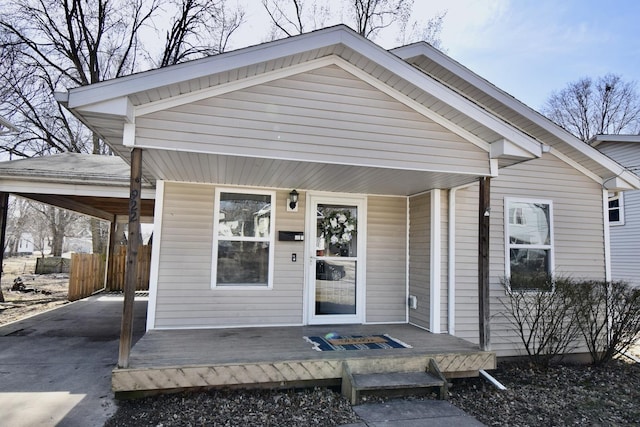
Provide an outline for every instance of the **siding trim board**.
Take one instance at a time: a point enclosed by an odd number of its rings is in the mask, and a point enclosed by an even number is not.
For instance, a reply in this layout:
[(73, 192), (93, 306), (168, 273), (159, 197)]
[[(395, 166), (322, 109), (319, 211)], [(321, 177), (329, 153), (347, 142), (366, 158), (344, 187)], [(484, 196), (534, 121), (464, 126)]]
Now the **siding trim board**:
[(441, 313), (441, 259), (442, 255), (441, 250), (441, 192), (438, 188), (431, 191), (431, 210), (430, 214), (431, 226), (430, 244), (431, 248), (430, 253), (430, 301), (431, 305), (430, 312), (430, 328), (433, 333), (441, 333), (441, 321), (440, 317)]
[(149, 294), (146, 325), (146, 332), (155, 328), (156, 314), (158, 294), (159, 268), (161, 244), (162, 240), (163, 214), (165, 187), (164, 181), (157, 181), (156, 186), (156, 193), (155, 197), (153, 234), (157, 243), (151, 247), (151, 252), (150, 272), (149, 283)]

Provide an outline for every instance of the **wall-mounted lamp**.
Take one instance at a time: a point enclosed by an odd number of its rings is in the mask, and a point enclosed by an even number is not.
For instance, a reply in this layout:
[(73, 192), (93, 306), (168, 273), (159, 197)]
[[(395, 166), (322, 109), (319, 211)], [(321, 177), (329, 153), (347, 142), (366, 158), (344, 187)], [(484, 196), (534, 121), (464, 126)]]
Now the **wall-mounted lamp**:
[(287, 211), (297, 212), (297, 208), (299, 196), (298, 192), (294, 189), (289, 193), (289, 197), (288, 202)]

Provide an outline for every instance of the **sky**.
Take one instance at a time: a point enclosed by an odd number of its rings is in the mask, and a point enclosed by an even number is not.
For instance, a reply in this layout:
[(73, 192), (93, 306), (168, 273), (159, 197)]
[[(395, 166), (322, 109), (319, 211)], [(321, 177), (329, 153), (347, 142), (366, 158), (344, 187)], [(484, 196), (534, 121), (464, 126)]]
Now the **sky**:
[[(640, 91), (640, 0), (415, 0), (412, 18), (424, 22), (438, 13), (446, 11), (441, 37), (443, 47), (448, 55), (469, 69), (534, 109), (539, 110), (552, 92), (561, 90), (569, 83), (584, 77), (596, 78), (609, 73), (619, 74), (626, 81), (634, 81)], [(270, 25), (260, 0), (241, 0), (247, 13), (247, 23), (232, 40), (232, 48), (238, 48), (263, 42)], [(386, 48), (397, 47), (395, 35), (383, 34), (374, 41)]]

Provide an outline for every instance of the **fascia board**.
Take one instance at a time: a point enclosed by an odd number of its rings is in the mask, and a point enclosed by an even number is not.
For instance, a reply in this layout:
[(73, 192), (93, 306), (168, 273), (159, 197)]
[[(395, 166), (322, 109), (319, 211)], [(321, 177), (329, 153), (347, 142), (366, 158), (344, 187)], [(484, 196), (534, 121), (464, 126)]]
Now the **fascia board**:
[(341, 43), (344, 35), (353, 32), (344, 26), (337, 26), (331, 28), (241, 49), (205, 58), (158, 69), (143, 72), (129, 76), (109, 80), (86, 86), (69, 89), (68, 104), (70, 109), (127, 95), (181, 82), (211, 75), (213, 70), (217, 73), (296, 54)]
[(523, 159), (530, 159), (537, 158), (533, 154), (523, 149), (518, 145), (508, 140), (504, 139), (501, 139), (490, 144), (490, 158), (515, 157)]
[(124, 118), (125, 122), (132, 123), (134, 119), (134, 108), (128, 97), (124, 96), (117, 98), (112, 98), (105, 101), (95, 103), (77, 108), (80, 111), (86, 113), (90, 113), (115, 116)]
[(637, 186), (634, 186), (625, 180), (620, 177), (614, 177), (604, 181), (603, 187), (610, 191), (621, 191), (632, 190), (637, 189)]
[(616, 134), (610, 135), (596, 135), (587, 142), (590, 146), (595, 147), (603, 143), (609, 142), (616, 143), (640, 143), (640, 135), (624, 135)]
[(404, 60), (412, 57), (423, 56), (435, 62), (482, 91), (493, 97), (549, 133), (560, 139), (572, 148), (593, 160), (617, 176), (626, 176), (626, 180), (636, 188), (640, 183), (636, 176), (625, 171), (623, 167), (597, 150), (577, 138), (522, 102), (521, 102), (454, 60), (426, 43), (422, 42), (397, 48), (389, 51)]

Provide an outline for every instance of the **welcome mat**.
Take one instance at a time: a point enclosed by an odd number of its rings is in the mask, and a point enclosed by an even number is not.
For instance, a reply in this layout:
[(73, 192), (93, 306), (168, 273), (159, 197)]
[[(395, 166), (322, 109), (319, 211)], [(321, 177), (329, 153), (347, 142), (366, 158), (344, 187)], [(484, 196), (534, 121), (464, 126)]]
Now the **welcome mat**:
[(411, 348), (411, 346), (387, 335), (347, 336), (340, 336), (336, 334), (327, 334), (325, 337), (319, 336), (302, 337), (307, 341), (313, 345), (313, 349), (317, 351), (335, 351), (358, 350), (385, 349)]

